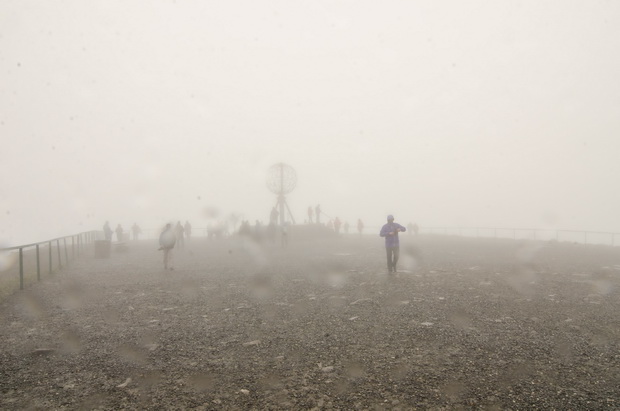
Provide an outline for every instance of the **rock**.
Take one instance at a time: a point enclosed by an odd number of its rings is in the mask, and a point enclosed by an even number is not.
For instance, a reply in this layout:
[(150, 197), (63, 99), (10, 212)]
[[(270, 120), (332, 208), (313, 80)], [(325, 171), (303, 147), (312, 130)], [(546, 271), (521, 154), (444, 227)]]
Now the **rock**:
[(116, 386), (118, 388), (124, 388), (128, 386), (132, 381), (132, 377), (131, 379), (130, 377), (126, 379), (124, 383), (121, 384)]
[(51, 348), (37, 348), (39, 349), (35, 349), (32, 353), (33, 355), (42, 356), (53, 354), (55, 351), (55, 349)]

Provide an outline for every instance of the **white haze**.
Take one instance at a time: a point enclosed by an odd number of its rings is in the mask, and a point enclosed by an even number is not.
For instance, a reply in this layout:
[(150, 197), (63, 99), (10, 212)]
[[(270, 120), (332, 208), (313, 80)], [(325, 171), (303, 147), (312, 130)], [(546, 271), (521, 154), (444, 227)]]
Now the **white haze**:
[(106, 219), (127, 229), (136, 221), (144, 228), (157, 228), (168, 220), (190, 220), (195, 227), (206, 226), (205, 207), (217, 207), (224, 215), (236, 211), (249, 220), (266, 220), (275, 198), (265, 187), (266, 169), (280, 160), (296, 168), (299, 184), (288, 200), (299, 223), (304, 221), (307, 207), (319, 203), (327, 214), (353, 223), (359, 216), (369, 225), (381, 225), (389, 212), (404, 224), (415, 220), (419, 225), (531, 227), (620, 231), (620, 197), (616, 183), (620, 170), (620, 2), (608, 1), (254, 1), (41, 1), (7, 0), (0, 3), (0, 121), (1, 148), (0, 241), (4, 244), (23, 243), (100, 228)]

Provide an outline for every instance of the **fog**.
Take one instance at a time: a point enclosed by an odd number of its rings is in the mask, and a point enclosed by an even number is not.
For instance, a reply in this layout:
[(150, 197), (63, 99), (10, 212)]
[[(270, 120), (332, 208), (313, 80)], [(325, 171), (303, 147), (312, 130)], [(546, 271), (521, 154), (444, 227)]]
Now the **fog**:
[(0, 4), (0, 125), (1, 142), (0, 243), (14, 245), (100, 228), (106, 220), (128, 229), (135, 221), (145, 229), (157, 229), (167, 221), (190, 220), (195, 228), (207, 226), (206, 210), (218, 209), (222, 217), (234, 212), (249, 220), (267, 221), (276, 197), (265, 186), (267, 171), (273, 163), (286, 162), (297, 170), (297, 186), (287, 199), (298, 223), (305, 221), (307, 208), (319, 204), (325, 213), (352, 224), (361, 217), (369, 227), (382, 224), (389, 212), (402, 224), (415, 221), (422, 226), (525, 227), (620, 231), (620, 199), (617, 188), (620, 118), (620, 3), (604, 1), (493, 2), (325, 1), (300, 2), (280, 1), (76, 1), (5, 1)]

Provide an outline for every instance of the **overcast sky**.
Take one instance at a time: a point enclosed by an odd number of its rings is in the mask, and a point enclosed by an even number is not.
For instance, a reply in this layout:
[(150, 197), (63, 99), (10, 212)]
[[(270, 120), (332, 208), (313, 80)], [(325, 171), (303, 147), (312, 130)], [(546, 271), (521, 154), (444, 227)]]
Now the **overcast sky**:
[(620, 231), (620, 1), (361, 1), (198, 1), (92, 1), (0, 1), (0, 127), (1, 143), (0, 243), (32, 242), (102, 227), (105, 220), (128, 227), (136, 221), (145, 228), (157, 228), (168, 220), (190, 220), (195, 227), (206, 226), (205, 207), (218, 207), (223, 213), (238, 212), (250, 220), (266, 220), (276, 198), (264, 186), (268, 167), (282, 161), (297, 169), (298, 185), (287, 199), (299, 223), (304, 221), (307, 207), (319, 203), (327, 214), (353, 223), (358, 217), (378, 227), (390, 212), (403, 224), (414, 221), (423, 226), (511, 226)]

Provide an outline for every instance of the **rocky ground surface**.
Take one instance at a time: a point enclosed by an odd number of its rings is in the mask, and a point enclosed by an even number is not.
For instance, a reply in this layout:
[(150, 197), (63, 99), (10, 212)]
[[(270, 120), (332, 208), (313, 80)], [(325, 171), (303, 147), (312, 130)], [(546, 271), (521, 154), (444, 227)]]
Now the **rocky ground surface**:
[(392, 277), (386, 273), (381, 239), (352, 237), (317, 241), (292, 241), (287, 249), (233, 240), (211, 242), (198, 238), (174, 254), (174, 271), (164, 271), (154, 242), (131, 243), (127, 252), (115, 252), (110, 259), (94, 259), (86, 255), (50, 277), (2, 300), (0, 307), (0, 409), (37, 409), (366, 409), (620, 409), (619, 293), (620, 249), (601, 246), (433, 236), (402, 238), (400, 272)]

